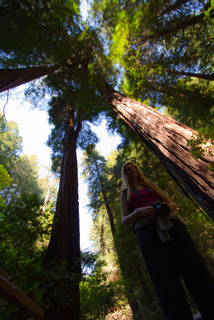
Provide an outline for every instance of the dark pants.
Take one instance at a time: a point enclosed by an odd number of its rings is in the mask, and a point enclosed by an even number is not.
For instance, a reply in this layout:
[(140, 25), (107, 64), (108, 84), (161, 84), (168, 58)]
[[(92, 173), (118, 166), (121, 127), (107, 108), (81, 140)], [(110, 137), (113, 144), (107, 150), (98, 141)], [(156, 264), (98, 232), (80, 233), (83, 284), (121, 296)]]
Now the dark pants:
[(151, 279), (163, 312), (167, 320), (193, 320), (180, 278), (181, 275), (204, 320), (214, 320), (214, 280), (186, 229), (186, 226), (178, 219), (172, 219), (170, 220), (174, 227), (169, 233), (173, 241), (163, 244), (160, 240), (156, 231), (155, 224), (151, 224), (140, 229), (136, 233), (141, 254)]

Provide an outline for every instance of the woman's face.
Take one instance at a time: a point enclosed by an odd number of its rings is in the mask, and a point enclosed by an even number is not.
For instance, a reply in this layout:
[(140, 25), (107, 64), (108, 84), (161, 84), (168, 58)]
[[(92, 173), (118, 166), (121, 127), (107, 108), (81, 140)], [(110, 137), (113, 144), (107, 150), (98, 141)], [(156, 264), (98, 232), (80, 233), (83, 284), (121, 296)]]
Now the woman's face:
[(133, 165), (128, 163), (128, 164), (125, 165), (124, 170), (125, 173), (129, 179), (131, 179), (135, 177), (135, 178), (138, 177), (138, 172), (137, 168)]

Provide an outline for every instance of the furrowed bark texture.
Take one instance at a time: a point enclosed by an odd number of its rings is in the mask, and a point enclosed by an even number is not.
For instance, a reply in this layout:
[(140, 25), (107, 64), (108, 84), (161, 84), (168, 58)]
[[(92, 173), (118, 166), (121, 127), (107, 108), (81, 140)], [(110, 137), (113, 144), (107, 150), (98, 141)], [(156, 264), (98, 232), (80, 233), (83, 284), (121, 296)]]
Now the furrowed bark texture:
[(61, 169), (60, 183), (52, 232), (47, 254), (46, 261), (53, 261), (55, 264), (60, 266), (63, 262), (67, 262), (68, 269), (71, 268), (71, 272), (75, 274), (74, 280), (70, 281), (66, 279), (59, 282), (59, 286), (67, 288), (67, 300), (66, 305), (60, 305), (57, 298), (55, 299), (51, 297), (51, 303), (47, 315), (49, 320), (57, 320), (61, 319), (66, 320), (76, 320), (80, 319), (79, 279), (80, 277), (80, 242), (79, 219), (78, 181), (78, 175), (76, 151), (76, 141), (79, 131), (74, 129), (74, 112), (70, 117), (66, 133), (65, 146)]
[(149, 106), (125, 97), (118, 92), (113, 91), (105, 93), (109, 102), (113, 105), (115, 110), (124, 121), (139, 135), (142, 140), (157, 157), (166, 168), (172, 176), (176, 178), (209, 216), (214, 221), (214, 173), (208, 170), (209, 165), (214, 162), (213, 158), (207, 157), (203, 157), (196, 161), (190, 153), (190, 149), (187, 145), (187, 140), (191, 138), (193, 133), (196, 133), (196, 131), (183, 124), (179, 123), (173, 119), (167, 117)]

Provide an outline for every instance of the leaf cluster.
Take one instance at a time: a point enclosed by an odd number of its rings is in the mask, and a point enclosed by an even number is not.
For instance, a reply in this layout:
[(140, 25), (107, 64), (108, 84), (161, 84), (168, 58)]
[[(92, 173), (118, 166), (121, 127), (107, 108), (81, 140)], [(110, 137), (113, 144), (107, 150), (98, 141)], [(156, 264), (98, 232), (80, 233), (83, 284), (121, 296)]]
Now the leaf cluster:
[(0, 20), (1, 34), (1, 56), (0, 63), (6, 67), (11, 66), (19, 66), (23, 65), (27, 66), (48, 64), (49, 65), (61, 61), (66, 60), (72, 49), (73, 42), (80, 29), (79, 8), (79, 0), (59, 1), (53, 0), (47, 1), (11, 0), (1, 2)]
[(87, 272), (83, 274), (83, 278), (80, 284), (81, 312), (81, 319), (105, 319), (106, 315), (110, 312), (115, 310), (121, 303), (124, 293), (124, 289), (122, 283), (118, 281), (119, 282), (108, 281), (106, 275), (103, 271), (103, 267), (104, 261), (100, 260), (99, 254), (95, 254), (91, 252), (83, 252), (82, 255), (83, 269)]

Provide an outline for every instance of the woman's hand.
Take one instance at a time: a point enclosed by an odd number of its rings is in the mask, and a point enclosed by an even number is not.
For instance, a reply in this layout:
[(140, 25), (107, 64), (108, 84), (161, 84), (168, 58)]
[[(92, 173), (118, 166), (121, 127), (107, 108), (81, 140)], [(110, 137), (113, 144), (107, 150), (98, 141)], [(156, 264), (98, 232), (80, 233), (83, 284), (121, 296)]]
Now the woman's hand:
[(135, 210), (134, 210), (133, 214), (137, 216), (138, 218), (143, 217), (156, 217), (157, 215), (155, 208), (151, 206), (145, 206), (147, 207), (142, 207), (138, 208)]

